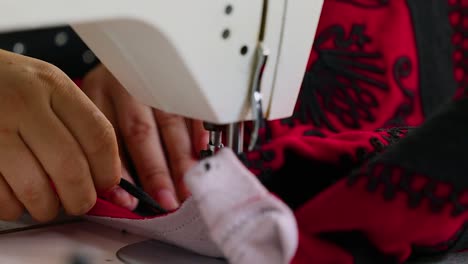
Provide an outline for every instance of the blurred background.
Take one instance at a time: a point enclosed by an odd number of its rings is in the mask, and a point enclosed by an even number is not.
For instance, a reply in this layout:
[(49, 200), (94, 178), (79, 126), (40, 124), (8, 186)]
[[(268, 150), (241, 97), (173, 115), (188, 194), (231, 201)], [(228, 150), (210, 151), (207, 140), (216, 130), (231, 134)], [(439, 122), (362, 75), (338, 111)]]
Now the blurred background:
[(66, 26), (52, 28), (4, 33), (0, 34), (0, 49), (6, 50), (36, 58), (46, 61), (55, 65), (60, 68), (73, 79), (80, 78), (98, 63), (100, 62), (93, 53), (81, 40), (70, 27)]

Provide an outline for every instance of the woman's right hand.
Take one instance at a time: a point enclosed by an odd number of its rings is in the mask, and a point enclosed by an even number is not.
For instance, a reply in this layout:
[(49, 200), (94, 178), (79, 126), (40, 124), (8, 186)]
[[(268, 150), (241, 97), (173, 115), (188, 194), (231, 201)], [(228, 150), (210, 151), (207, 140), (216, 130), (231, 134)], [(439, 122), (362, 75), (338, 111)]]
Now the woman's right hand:
[(75, 84), (62, 71), (48, 63), (13, 53), (0, 50), (0, 220), (14, 220), (21, 216), (26, 209), (36, 221), (48, 221), (54, 219), (62, 206), (69, 215), (84, 215), (96, 204), (97, 191), (107, 191), (116, 186), (121, 175), (119, 153), (114, 129), (111, 124), (101, 112)]

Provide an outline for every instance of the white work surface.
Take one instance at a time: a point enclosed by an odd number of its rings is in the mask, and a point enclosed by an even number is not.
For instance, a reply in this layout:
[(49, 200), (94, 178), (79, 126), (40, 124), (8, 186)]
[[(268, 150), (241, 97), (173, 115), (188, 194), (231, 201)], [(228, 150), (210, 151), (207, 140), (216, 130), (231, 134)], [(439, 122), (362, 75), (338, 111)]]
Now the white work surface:
[(111, 264), (115, 263), (136, 264), (152, 264), (165, 263), (178, 264), (187, 263), (196, 264), (200, 263), (207, 264), (218, 264), (227, 262), (217, 259), (204, 257), (179, 248), (125, 232), (102, 225), (78, 219), (62, 219), (54, 223), (43, 226), (34, 226), (28, 217), (14, 223), (0, 222), (0, 264), (7, 264)]
[[(123, 263), (116, 257), (116, 252), (127, 245), (146, 240), (145, 238), (126, 233), (100, 225), (84, 221), (82, 222), (75, 222), (58, 224), (29, 230), (0, 234), (0, 263), (17, 264), (21, 263), (54, 264), (64, 264), (73, 263), (72, 257), (77, 254), (88, 257), (89, 261), (82, 264), (119, 263)], [(4, 222), (2, 226), (6, 227)]]

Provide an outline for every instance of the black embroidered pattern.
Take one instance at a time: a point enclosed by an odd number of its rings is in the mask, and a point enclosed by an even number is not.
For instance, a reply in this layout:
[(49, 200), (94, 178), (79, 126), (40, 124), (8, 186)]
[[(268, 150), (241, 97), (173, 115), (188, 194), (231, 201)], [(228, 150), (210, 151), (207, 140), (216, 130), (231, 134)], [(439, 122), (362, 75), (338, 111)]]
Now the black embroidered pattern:
[[(400, 128), (382, 129), (378, 131), (380, 136), (370, 137), (369, 142), (374, 149), (369, 151), (366, 147), (356, 147), (354, 154), (346, 154), (340, 155), (340, 164), (324, 162), (320, 160), (312, 160), (287, 149), (283, 150), (284, 162), (279, 169), (272, 169), (269, 165), (275, 158), (277, 154), (274, 150), (261, 150), (257, 152), (249, 159), (243, 153), (240, 158), (244, 165), (255, 173), (260, 181), (267, 189), (283, 198), (291, 208), (295, 208), (301, 205), (326, 188), (347, 177), (349, 173), (363, 166), (365, 163), (386, 150), (387, 146), (398, 142), (400, 138), (404, 137), (411, 128), (404, 127)], [(326, 174), (328, 177), (320, 177), (314, 178), (314, 186), (307, 183), (311, 179), (307, 176)], [(289, 174), (290, 172), (299, 169), (300, 173)], [(290, 177), (283, 177), (287, 172)]]
[[(370, 192), (376, 192), (381, 184), (384, 188), (383, 197), (387, 200), (393, 199), (398, 191), (404, 191), (408, 196), (408, 206), (411, 208), (415, 208), (419, 206), (423, 199), (428, 199), (431, 210), (435, 213), (440, 212), (445, 204), (450, 203), (453, 205), (452, 215), (456, 217), (468, 209), (468, 205), (462, 205), (458, 199), (460, 192), (453, 186), (454, 190), (450, 192), (450, 194), (444, 197), (440, 197), (435, 194), (438, 181), (430, 178), (421, 190), (415, 190), (411, 187), (413, 182), (417, 175), (416, 173), (400, 168), (385, 166), (385, 164), (376, 163), (372, 163), (367, 166), (352, 174), (348, 179), (348, 183), (351, 187), (360, 177), (367, 177), (367, 190)], [(392, 176), (395, 171), (402, 171), (401, 176), (396, 183), (392, 181)]]
[(391, 0), (336, 0), (337, 2), (341, 2), (351, 4), (358, 7), (365, 8), (380, 8), (388, 5), (390, 1)]
[(376, 137), (372, 137), (370, 140), (370, 143), (374, 150), (374, 151), (369, 152), (364, 148), (357, 148), (354, 155), (345, 154), (340, 157), (340, 163), (341, 167), (348, 168), (352, 170), (360, 167), (367, 161), (373, 158), (380, 153), (382, 153), (388, 146), (396, 143), (408, 133), (414, 127), (394, 127), (389, 129), (385, 128), (376, 130), (376, 132), (386, 132), (381, 137), (386, 140), (386, 144)]
[(453, 29), (453, 36), (452, 41), (454, 45), (455, 49), (454, 55), (455, 77), (458, 82), (459, 87), (462, 88), (465, 94), (468, 94), (468, 76), (466, 73), (468, 69), (468, 48), (465, 43), (468, 39), (468, 32), (467, 28), (463, 24), (468, 17), (468, 6), (461, 3), (461, 1), (448, 1), (450, 5), (450, 22)]
[(413, 112), (414, 108), (414, 98), (415, 96), (412, 90), (406, 87), (403, 83), (403, 79), (409, 77), (412, 72), (412, 66), (411, 62), (409, 58), (405, 56), (398, 58), (393, 67), (393, 75), (398, 87), (399, 87), (402, 92), (404, 96), (404, 101), (400, 105), (396, 111), (392, 119), (389, 120), (385, 125), (385, 127), (391, 127), (404, 126), (406, 123), (406, 118)]
[(416, 129), (416, 127), (391, 127), (393, 128), (384, 129), (379, 129), (375, 131), (380, 132), (384, 131), (388, 134), (386, 135), (381, 136), (387, 141), (388, 145), (391, 145), (397, 143), (401, 138), (405, 137), (408, 133), (410, 131), (414, 129)]
[[(465, 158), (468, 154), (466, 131), (468, 130), (468, 98), (461, 98), (445, 105), (434, 115), (423, 124), (406, 135), (405, 140), (400, 141), (397, 147), (389, 147), (376, 159), (371, 160), (362, 170), (354, 171), (349, 178), (350, 186), (360, 178), (364, 178), (368, 184), (368, 191), (376, 192), (376, 187), (381, 186), (385, 189), (385, 197), (391, 200), (397, 191), (407, 194), (409, 207), (419, 206), (423, 200), (428, 201), (433, 212), (438, 212), (446, 205), (450, 205), (453, 216), (457, 216), (464, 212), (468, 209), (468, 203), (461, 201), (460, 196), (466, 192), (468, 184), (466, 173), (468, 169), (468, 163), (465, 162)], [(423, 189), (417, 189), (413, 186), (417, 182)], [(442, 195), (440, 188), (445, 188), (447, 193)], [(394, 179), (390, 177), (395, 174)]]
[[(418, 173), (400, 168), (388, 166), (382, 163), (372, 161), (365, 166), (354, 171), (348, 178), (348, 185), (351, 186), (360, 178), (365, 177), (367, 180), (367, 190), (375, 193), (380, 185), (384, 186), (383, 197), (387, 200), (393, 199), (398, 191), (402, 191), (408, 194), (408, 207), (413, 208), (418, 207), (424, 198), (429, 201), (430, 207), (433, 212), (440, 212), (446, 203), (451, 203), (453, 206), (452, 216), (457, 216), (464, 212), (468, 209), (468, 204), (464, 205), (460, 203), (459, 198), (461, 192), (456, 186), (452, 186), (453, 190), (445, 197), (436, 196), (436, 187), (439, 182), (438, 180), (429, 178), (421, 190), (414, 190), (411, 186)], [(406, 136), (414, 127), (404, 127), (400, 128), (381, 129), (377, 131), (386, 131), (388, 135), (382, 137), (388, 142), (389, 146), (398, 142), (402, 138)], [(380, 152), (385, 148), (382, 142), (378, 143), (378, 139), (374, 138), (372, 145), (376, 148), (376, 152)], [(396, 170), (402, 172), (400, 177), (396, 183), (392, 181), (392, 176)], [(373, 159), (371, 155), (359, 159), (360, 161)]]
[[(282, 123), (290, 126), (294, 126), (294, 120), (298, 120), (304, 124), (310, 121), (317, 127), (325, 126), (332, 131), (337, 132), (336, 128), (331, 123), (326, 113), (334, 115), (347, 127), (357, 129), (361, 127), (360, 120), (372, 122), (376, 119), (370, 110), (378, 107), (378, 102), (375, 96), (370, 90), (377, 89), (388, 92), (389, 88), (384, 80), (385, 70), (379, 63), (382, 56), (379, 52), (369, 52), (363, 48), (372, 41), (369, 36), (365, 34), (365, 25), (354, 24), (348, 35), (342, 25), (334, 25), (325, 30), (316, 38), (313, 49), (318, 54), (318, 58), (305, 75), (298, 102), (298, 109), (291, 118), (282, 120)], [(332, 43), (332, 48), (328, 47)]]

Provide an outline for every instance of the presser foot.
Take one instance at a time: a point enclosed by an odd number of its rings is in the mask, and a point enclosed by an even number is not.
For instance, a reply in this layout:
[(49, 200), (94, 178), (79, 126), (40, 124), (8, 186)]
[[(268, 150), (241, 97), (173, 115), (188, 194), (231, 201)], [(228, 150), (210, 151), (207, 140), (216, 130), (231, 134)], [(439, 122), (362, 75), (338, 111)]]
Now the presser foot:
[(234, 123), (227, 125), (222, 126), (204, 122), (204, 128), (209, 131), (209, 142), (206, 149), (200, 152), (200, 157), (203, 159), (211, 156), (215, 154), (219, 150), (225, 147), (223, 143), (223, 133), (225, 134), (226, 142), (227, 142), (226, 146), (233, 150), (234, 153), (239, 154), (243, 153), (244, 129), (243, 122)]
[(204, 127), (208, 132), (209, 130), (209, 141), (207, 147), (207, 149), (201, 151), (200, 155), (202, 159), (209, 157), (213, 155), (220, 149), (224, 147), (223, 143), (222, 142), (222, 138), (224, 127), (219, 125), (212, 124), (207, 122), (204, 122)]

